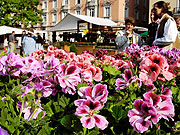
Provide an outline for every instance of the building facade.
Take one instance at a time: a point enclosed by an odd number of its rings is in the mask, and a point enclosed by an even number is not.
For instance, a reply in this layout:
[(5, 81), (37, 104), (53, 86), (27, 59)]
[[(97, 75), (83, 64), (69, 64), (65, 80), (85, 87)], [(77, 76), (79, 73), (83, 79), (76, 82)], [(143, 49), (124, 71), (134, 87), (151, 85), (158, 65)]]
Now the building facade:
[(98, 17), (102, 18), (111, 19), (111, 20), (116, 22), (117, 23), (122, 23), (124, 20), (124, 14), (125, 0), (41, 0), (42, 4), (39, 8), (43, 11), (42, 19), (43, 17), (43, 23), (41, 27), (45, 30), (46, 29), (48, 29), (52, 27), (62, 20), (67, 14), (68, 13), (72, 13), (80, 15), (86, 15), (94, 17)]
[[(41, 0), (42, 4), (42, 5), (38, 7), (43, 11), (43, 16), (42, 14), (43, 21), (42, 25), (35, 26), (43, 30), (47, 30), (53, 27), (64, 18), (67, 14), (68, 13), (72, 13), (80, 15), (84, 15), (109, 19), (119, 24), (120, 25), (124, 23), (124, 19), (127, 17), (131, 17), (135, 18), (136, 22), (135, 25), (138, 26), (146, 27), (148, 25), (149, 11), (149, 0)], [(48, 33), (48, 39), (51, 39), (52, 33)]]
[(124, 15), (125, 19), (127, 17), (133, 17), (136, 21), (135, 25), (143, 27), (147, 27), (149, 14), (149, 0), (125, 0), (125, 11)]

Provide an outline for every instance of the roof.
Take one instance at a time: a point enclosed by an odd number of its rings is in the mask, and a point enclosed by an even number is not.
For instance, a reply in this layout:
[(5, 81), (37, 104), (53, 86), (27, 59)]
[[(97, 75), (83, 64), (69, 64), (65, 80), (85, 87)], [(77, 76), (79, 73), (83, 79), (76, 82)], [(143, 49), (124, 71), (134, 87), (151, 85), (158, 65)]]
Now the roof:
[(81, 20), (97, 25), (104, 26), (115, 26), (118, 24), (108, 19), (99, 18), (95, 17), (93, 17), (82, 15), (78, 15), (70, 13), (68, 13), (64, 18), (63, 20), (62, 20), (52, 28), (47, 31), (66, 31), (77, 30), (77, 24), (78, 24), (77, 22)]
[(22, 34), (22, 31), (25, 31), (23, 29), (10, 27), (8, 26), (0, 26), (0, 35), (3, 35), (12, 33), (12, 31), (15, 31), (15, 34)]

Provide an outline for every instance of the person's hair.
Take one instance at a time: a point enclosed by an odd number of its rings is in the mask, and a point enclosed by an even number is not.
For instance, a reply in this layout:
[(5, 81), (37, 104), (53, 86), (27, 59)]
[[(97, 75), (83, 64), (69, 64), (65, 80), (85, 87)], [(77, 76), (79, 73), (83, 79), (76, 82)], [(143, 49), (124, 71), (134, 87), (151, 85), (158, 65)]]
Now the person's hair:
[(162, 1), (159, 1), (157, 2), (152, 5), (159, 7), (157, 8), (162, 8), (163, 9), (162, 12), (164, 13), (168, 13), (170, 8), (171, 8), (170, 5), (170, 3)]
[(12, 31), (12, 33), (15, 33), (15, 31)]
[(31, 36), (32, 35), (30, 32), (27, 34)]
[(156, 10), (153, 8), (151, 9), (151, 13), (154, 13), (154, 19), (155, 21), (159, 18), (158, 17), (155, 13)]
[(125, 19), (125, 25), (128, 25), (126, 24), (131, 23), (134, 27), (135, 23), (135, 19), (131, 17), (129, 17)]

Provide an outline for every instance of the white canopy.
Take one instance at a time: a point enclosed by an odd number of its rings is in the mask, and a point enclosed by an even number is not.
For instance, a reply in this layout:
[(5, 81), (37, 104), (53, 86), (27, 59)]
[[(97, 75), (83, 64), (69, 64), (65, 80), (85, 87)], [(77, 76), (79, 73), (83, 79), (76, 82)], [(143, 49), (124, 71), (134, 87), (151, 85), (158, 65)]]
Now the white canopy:
[(22, 34), (22, 31), (25, 31), (23, 29), (15, 28), (7, 26), (0, 26), (0, 35), (3, 35), (12, 33), (12, 31), (15, 31), (15, 34)]
[(97, 25), (104, 26), (117, 26), (117, 23), (114, 22), (108, 19), (99, 18), (95, 17), (93, 17), (82, 15), (78, 15), (70, 13), (69, 12), (63, 20), (62, 20), (52, 28), (47, 31), (64, 31), (77, 30), (78, 23), (77, 22), (81, 20)]

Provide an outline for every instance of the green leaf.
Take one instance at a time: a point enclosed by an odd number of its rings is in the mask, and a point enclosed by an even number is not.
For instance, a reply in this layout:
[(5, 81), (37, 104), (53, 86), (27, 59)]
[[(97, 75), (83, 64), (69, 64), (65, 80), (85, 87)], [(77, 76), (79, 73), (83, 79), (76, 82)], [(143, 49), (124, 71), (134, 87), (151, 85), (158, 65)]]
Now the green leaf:
[(176, 130), (178, 128), (180, 128), (180, 121), (178, 121), (175, 126)]
[(48, 122), (46, 125), (44, 125), (37, 135), (51, 135), (51, 131), (54, 129), (50, 127), (49, 126)]
[(70, 98), (66, 98), (63, 94), (59, 100), (59, 105), (60, 105), (64, 108), (69, 104)]
[(88, 86), (88, 84), (86, 83), (81, 83), (76, 86), (77, 90), (79, 90), (79, 88)]
[(88, 135), (96, 135), (100, 134), (99, 130), (93, 130), (89, 132)]
[(124, 110), (119, 106), (115, 105), (117, 106), (113, 106), (112, 109), (112, 116), (118, 121), (126, 114)]
[(115, 75), (120, 75), (121, 73), (121, 71), (117, 70), (115, 67), (111, 66), (107, 65), (109, 66), (104, 66), (104, 71), (106, 71), (110, 74), (113, 75), (117, 76)]
[(51, 117), (53, 114), (54, 116), (54, 114), (51, 107), (52, 103), (52, 100), (50, 100), (46, 105), (42, 105), (44, 109), (45, 110), (47, 115)]
[(172, 90), (172, 94), (177, 94), (179, 92), (179, 88), (177, 87), (173, 87), (172, 85), (171, 90)]
[(72, 116), (70, 115), (66, 115), (61, 119), (60, 123), (66, 128), (70, 130), (73, 128), (71, 128), (72, 122)]

